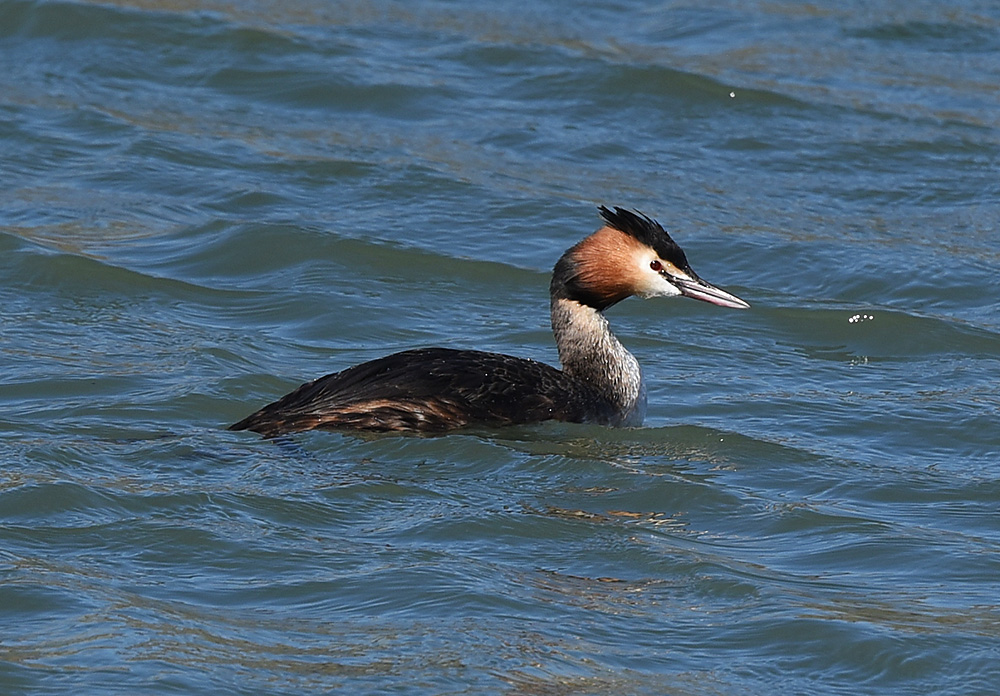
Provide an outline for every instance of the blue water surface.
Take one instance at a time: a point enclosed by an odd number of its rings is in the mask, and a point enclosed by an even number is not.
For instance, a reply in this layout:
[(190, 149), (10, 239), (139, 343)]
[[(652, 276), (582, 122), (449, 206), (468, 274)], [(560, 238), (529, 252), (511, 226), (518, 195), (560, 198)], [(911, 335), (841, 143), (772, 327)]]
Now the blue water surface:
[[(233, 2), (0, 0), (0, 607), (0, 693), (8, 694), (851, 694), (996, 694), (1000, 678), (1000, 323), (996, 313), (1000, 264), (1000, 9), (990, 2), (538, 2)], [(629, 300), (607, 312), (614, 330), (644, 366), (651, 405), (642, 429), (552, 424), (424, 437), (313, 432), (274, 442), (224, 428), (303, 381), (399, 350), (432, 344), (493, 350), (557, 363), (547, 315), (549, 269), (564, 249), (598, 227), (597, 205), (635, 207), (664, 223), (700, 275), (750, 301), (744, 313), (685, 300)]]

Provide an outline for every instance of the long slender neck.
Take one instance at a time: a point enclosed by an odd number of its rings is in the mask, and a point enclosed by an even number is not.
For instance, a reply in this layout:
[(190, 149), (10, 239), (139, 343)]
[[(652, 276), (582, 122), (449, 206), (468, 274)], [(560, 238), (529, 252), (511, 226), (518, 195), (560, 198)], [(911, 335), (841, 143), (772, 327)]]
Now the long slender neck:
[(607, 321), (601, 312), (590, 306), (554, 293), (551, 302), (551, 320), (560, 360), (565, 373), (588, 384), (610, 400), (619, 409), (620, 419), (617, 425), (640, 425), (643, 419), (646, 405), (646, 393), (640, 368), (637, 361), (612, 334)]

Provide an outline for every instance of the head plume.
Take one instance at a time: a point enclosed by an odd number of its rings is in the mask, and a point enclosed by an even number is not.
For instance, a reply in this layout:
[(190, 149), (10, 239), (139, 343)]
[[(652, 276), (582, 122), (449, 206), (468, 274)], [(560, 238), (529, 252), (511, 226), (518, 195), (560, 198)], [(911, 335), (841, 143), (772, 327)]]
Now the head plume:
[(616, 206), (613, 211), (602, 205), (599, 210), (604, 221), (611, 227), (630, 236), (639, 242), (654, 249), (659, 258), (670, 262), (679, 269), (687, 272), (692, 273), (684, 252), (672, 239), (658, 222), (640, 213), (621, 208)]

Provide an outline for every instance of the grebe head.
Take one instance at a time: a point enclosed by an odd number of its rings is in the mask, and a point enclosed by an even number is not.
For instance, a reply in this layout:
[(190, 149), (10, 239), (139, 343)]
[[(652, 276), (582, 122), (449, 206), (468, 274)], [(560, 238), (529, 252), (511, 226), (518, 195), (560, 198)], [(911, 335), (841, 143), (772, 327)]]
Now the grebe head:
[(685, 296), (725, 307), (746, 309), (749, 303), (701, 279), (691, 268), (683, 251), (657, 222), (644, 215), (617, 207), (612, 211), (602, 205), (599, 210), (606, 225), (567, 251), (555, 266), (551, 288), (553, 296), (574, 300), (601, 311), (634, 294), (645, 298), (661, 296)]

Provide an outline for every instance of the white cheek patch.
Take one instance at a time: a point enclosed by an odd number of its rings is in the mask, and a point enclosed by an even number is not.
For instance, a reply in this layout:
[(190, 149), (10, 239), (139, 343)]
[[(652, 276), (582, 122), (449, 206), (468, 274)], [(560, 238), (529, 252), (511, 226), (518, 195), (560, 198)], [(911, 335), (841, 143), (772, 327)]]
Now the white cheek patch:
[(650, 265), (654, 260), (659, 260), (663, 270), (669, 274), (684, 277), (685, 275), (671, 263), (658, 259), (654, 256), (643, 259), (635, 294), (645, 298), (664, 296), (676, 296), (681, 294), (680, 290), (664, 278), (661, 271), (654, 271)]
[(660, 276), (659, 281), (658, 291), (647, 296), (649, 297), (664, 296), (681, 296), (681, 291), (676, 287)]

